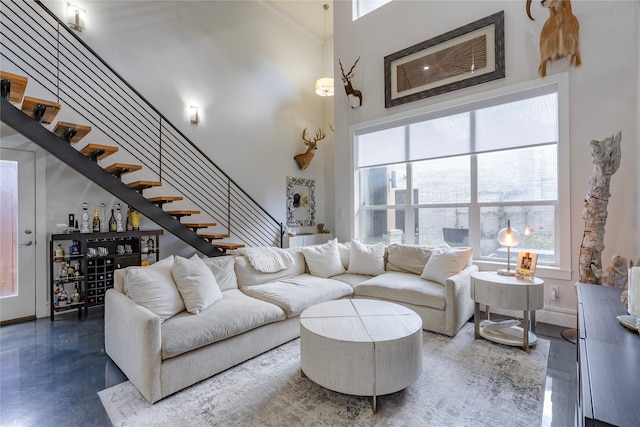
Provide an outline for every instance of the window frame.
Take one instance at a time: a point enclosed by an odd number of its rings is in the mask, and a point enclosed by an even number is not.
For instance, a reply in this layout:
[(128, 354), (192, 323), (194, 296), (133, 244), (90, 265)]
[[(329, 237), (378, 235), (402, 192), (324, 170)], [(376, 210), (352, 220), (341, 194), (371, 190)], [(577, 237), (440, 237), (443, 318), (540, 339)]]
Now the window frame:
[[(472, 110), (534, 96), (539, 93), (548, 92), (550, 86), (554, 86), (558, 97), (558, 124), (557, 163), (558, 184), (555, 214), (555, 252), (556, 260), (554, 265), (539, 265), (535, 274), (540, 277), (562, 280), (571, 280), (571, 261), (572, 257), (571, 240), (570, 158), (569, 99), (569, 74), (565, 72), (540, 80), (530, 81), (445, 101), (440, 103), (402, 112), (375, 120), (354, 124), (349, 127), (350, 153), (350, 206), (352, 222), (350, 225), (352, 237), (359, 235), (360, 217), (360, 179), (357, 164), (357, 141), (359, 135), (407, 125), (421, 121)], [(480, 218), (479, 211), (483, 204), (473, 200), (469, 209), (469, 245), (478, 247), (479, 243)], [(506, 260), (498, 261), (480, 257), (474, 253), (474, 263), (482, 270), (495, 270), (506, 266)], [(477, 182), (472, 172), (471, 194), (477, 194)], [(406, 160), (407, 170), (407, 177), (411, 177), (410, 162)], [(404, 220), (412, 221), (409, 208)], [(395, 206), (376, 206), (376, 209), (395, 208)], [(513, 205), (524, 206), (524, 202)], [(408, 180), (407, 188), (412, 185)]]

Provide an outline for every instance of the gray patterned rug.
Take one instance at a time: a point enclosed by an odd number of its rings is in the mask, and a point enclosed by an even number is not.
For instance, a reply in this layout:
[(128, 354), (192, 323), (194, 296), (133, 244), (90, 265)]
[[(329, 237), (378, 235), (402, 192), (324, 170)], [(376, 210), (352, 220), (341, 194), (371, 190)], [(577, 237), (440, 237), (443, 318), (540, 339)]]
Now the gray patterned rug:
[(300, 376), (299, 338), (164, 399), (151, 406), (128, 381), (98, 393), (114, 426), (287, 426), (527, 426), (541, 426), (549, 341), (539, 338), (529, 355), (517, 347), (509, 347), (473, 337), (473, 324), (468, 323), (454, 338), (424, 331), (423, 373), (420, 378), (405, 390), (378, 398), (378, 411), (373, 415), (369, 398), (346, 395), (329, 391)]

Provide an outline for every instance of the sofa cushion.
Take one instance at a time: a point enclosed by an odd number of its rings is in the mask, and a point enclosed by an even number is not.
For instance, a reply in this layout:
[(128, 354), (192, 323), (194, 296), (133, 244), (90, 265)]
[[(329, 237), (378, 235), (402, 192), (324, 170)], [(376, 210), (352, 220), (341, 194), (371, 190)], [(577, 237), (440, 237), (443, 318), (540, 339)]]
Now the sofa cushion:
[(387, 247), (387, 254), (386, 271), (393, 271), (408, 272), (421, 275), (428, 260), (432, 252), (436, 248), (428, 246), (397, 244), (392, 244)]
[(337, 280), (345, 283), (351, 286), (352, 288), (361, 283), (372, 278), (370, 275), (355, 274), (347, 273), (331, 277), (331, 279)]
[(234, 267), (235, 262), (233, 257), (229, 256), (217, 256), (219, 257), (206, 258), (202, 260), (210, 269), (213, 273), (220, 290), (224, 291), (232, 289), (237, 289), (238, 285)]
[(267, 324), (286, 319), (285, 313), (281, 309), (274, 305), (245, 295), (237, 289), (223, 291), (223, 299), (206, 309), (199, 315), (195, 316), (185, 311), (164, 322), (161, 327), (162, 344), (161, 344), (163, 360), (174, 357), (186, 352), (226, 339)]
[(377, 276), (359, 284), (354, 289), (354, 295), (358, 297), (368, 297), (408, 303), (416, 305), (430, 307), (443, 310), (446, 306), (445, 295), (445, 287), (438, 283), (424, 280), (419, 276), (411, 273), (395, 272), (385, 272), (384, 274)]
[(353, 239), (350, 244), (350, 255), (348, 273), (356, 274), (375, 275), (382, 274), (384, 270), (385, 245), (381, 242), (371, 245), (365, 245)]
[(238, 256), (234, 257), (235, 263), (234, 267), (237, 279), (238, 287), (247, 286), (271, 282), (305, 273), (306, 266), (304, 257), (300, 248), (285, 249), (294, 257), (294, 262), (292, 266), (283, 270), (273, 273), (267, 273), (261, 272), (252, 267), (245, 256)]
[(347, 284), (343, 282), (329, 278), (322, 278), (307, 274), (303, 274), (295, 277), (274, 282), (257, 285), (241, 287), (241, 291), (252, 297), (277, 305), (286, 312), (288, 317), (297, 316), (305, 309), (315, 304), (344, 297), (349, 296), (353, 293), (353, 289)]
[(193, 314), (200, 314), (200, 312), (221, 299), (223, 296), (220, 290), (214, 275), (207, 265), (196, 254), (189, 259), (178, 256), (175, 256), (171, 274), (183, 300), (187, 311)]
[(302, 251), (310, 273), (315, 276), (323, 278), (326, 278), (343, 273), (345, 272), (339, 253), (337, 239), (333, 239), (324, 244), (302, 247)]
[(468, 265), (473, 253), (473, 248), (461, 248), (450, 248), (444, 251), (434, 251), (431, 255), (421, 275), (423, 279), (433, 281), (445, 285), (447, 279), (463, 270)]
[(181, 296), (174, 282), (172, 275), (173, 255), (169, 259), (162, 260), (153, 265), (144, 267), (129, 269), (126, 274), (126, 288), (132, 300), (154, 313), (163, 321), (186, 309)]
[[(114, 289), (118, 290), (128, 296), (130, 295), (127, 289), (126, 278), (128, 271), (135, 269), (146, 268), (149, 266), (128, 266), (130, 267), (116, 269), (114, 273)], [(166, 266), (172, 266), (174, 257), (175, 256), (171, 255), (161, 260), (160, 260), (151, 266), (157, 267)]]

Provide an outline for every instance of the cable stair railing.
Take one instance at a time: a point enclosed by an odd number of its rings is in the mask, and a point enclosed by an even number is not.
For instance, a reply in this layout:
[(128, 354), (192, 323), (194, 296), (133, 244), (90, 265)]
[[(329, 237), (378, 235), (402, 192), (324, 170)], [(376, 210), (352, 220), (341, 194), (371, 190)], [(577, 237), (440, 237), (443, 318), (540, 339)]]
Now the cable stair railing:
[[(30, 2), (1, 0), (0, 21), (0, 68), (5, 76), (25, 76), (37, 96), (24, 96), (21, 109), (14, 106), (18, 101), (3, 99), (0, 119), (124, 202), (134, 207), (149, 219), (208, 256), (224, 254), (226, 250), (244, 246), (282, 246), (283, 226), (261, 207), (207, 156), (40, 2)], [(155, 188), (166, 183), (177, 195), (143, 195), (143, 190)], [(90, 142), (80, 149), (72, 147), (90, 132), (100, 141)], [(164, 210), (165, 205), (183, 200), (189, 205), (188, 209)], [(52, 131), (45, 129), (62, 108), (65, 122), (58, 122)], [(201, 213), (215, 222), (204, 220), (182, 223), (183, 218)], [(114, 155), (125, 159), (103, 167), (97, 164)], [(142, 174), (143, 178), (126, 184), (122, 177), (138, 176)]]

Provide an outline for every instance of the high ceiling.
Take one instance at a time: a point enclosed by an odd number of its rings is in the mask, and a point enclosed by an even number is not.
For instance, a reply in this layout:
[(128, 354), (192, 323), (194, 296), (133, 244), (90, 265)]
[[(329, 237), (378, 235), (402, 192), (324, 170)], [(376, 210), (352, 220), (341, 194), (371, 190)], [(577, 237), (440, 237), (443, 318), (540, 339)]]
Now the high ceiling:
[(333, 34), (332, 17), (332, 6), (333, 0), (264, 0), (268, 3), (315, 36), (321, 38), (325, 38), (325, 19), (323, 5), (327, 3), (330, 7), (326, 14), (326, 36)]

